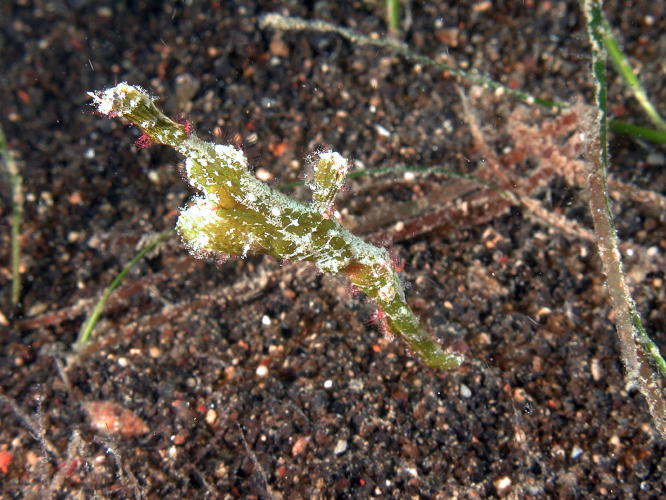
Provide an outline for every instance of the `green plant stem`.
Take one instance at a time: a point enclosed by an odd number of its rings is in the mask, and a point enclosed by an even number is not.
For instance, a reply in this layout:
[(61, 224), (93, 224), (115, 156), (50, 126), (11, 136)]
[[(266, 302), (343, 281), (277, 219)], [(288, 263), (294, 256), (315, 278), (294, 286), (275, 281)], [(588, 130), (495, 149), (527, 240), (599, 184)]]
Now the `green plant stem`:
[(538, 104), (547, 108), (558, 110), (566, 106), (566, 104), (553, 100), (540, 98), (523, 91), (511, 88), (496, 81), (485, 75), (466, 71), (447, 64), (435, 61), (410, 49), (406, 44), (393, 40), (381, 38), (371, 38), (348, 29), (327, 22), (316, 20), (306, 20), (301, 18), (284, 16), (276, 13), (270, 13), (261, 17), (259, 21), (262, 28), (269, 27), (285, 30), (299, 31), (310, 30), (327, 33), (335, 33), (347, 39), (358, 46), (372, 46), (387, 49), (399, 54), (407, 59), (425, 66), (430, 66), (449, 73), (463, 80), (497, 92), (506, 94), (529, 104)]
[[(535, 104), (550, 110), (559, 111), (569, 107), (568, 104), (557, 100), (540, 98), (522, 90), (514, 89), (500, 83), (485, 75), (471, 72), (456, 68), (448, 64), (438, 62), (426, 56), (416, 53), (406, 45), (391, 39), (373, 38), (360, 34), (352, 30), (319, 20), (307, 20), (295, 17), (290, 17), (270, 12), (259, 19), (261, 28), (269, 27), (289, 31), (313, 31), (337, 34), (360, 46), (374, 46), (389, 50), (399, 54), (413, 62), (433, 67), (451, 74), (468, 83), (480, 85), (484, 88), (513, 97), (529, 105)], [(666, 132), (633, 125), (617, 120), (610, 120), (611, 129), (615, 131), (661, 144), (666, 144)]]
[(387, 23), (390, 31), (394, 33), (400, 33), (400, 0), (385, 0), (386, 9)]
[(666, 132), (666, 123), (648, 97), (646, 92), (638, 79), (631, 66), (628, 59), (612, 34), (612, 30), (606, 18), (602, 12), (602, 19), (598, 29), (604, 45), (615, 68), (622, 77), (636, 99), (643, 108), (647, 116), (657, 128), (663, 132)]
[(174, 229), (169, 229), (159, 234), (159, 236), (142, 248), (123, 268), (103, 292), (95, 306), (82, 325), (75, 343), (73, 346), (73, 350), (78, 353), (82, 352), (88, 342), (110, 296), (120, 285), (123, 279), (134, 266), (146, 255), (151, 252), (164, 240), (174, 233)]
[(606, 85), (606, 54), (603, 38), (601, 5), (599, 0), (581, 0), (581, 6), (585, 17), (592, 50), (592, 72), (595, 88), (596, 114), (594, 128), (590, 131), (589, 154), (589, 177), (588, 192), (590, 209), (594, 224), (598, 249), (614, 313), (621, 352), (629, 381), (637, 385), (645, 397), (652, 415), (655, 426), (662, 436), (666, 438), (666, 403), (650, 366), (637, 346), (644, 345), (639, 332), (645, 331), (625, 280), (616, 231), (614, 226), (607, 185), (608, 151)]
[(609, 120), (609, 127), (612, 131), (640, 139), (648, 140), (648, 141), (659, 144), (666, 144), (666, 132), (632, 124), (618, 120)]
[(18, 306), (21, 300), (22, 284), (20, 272), (20, 265), (21, 251), (20, 240), (21, 226), (23, 215), (23, 198), (22, 179), (16, 162), (8, 146), (4, 132), (0, 125), (0, 156), (6, 166), (9, 177), (11, 189), (12, 208), (11, 227), (11, 273), (12, 277), (11, 296), (11, 301), (14, 306)]
[[(495, 185), (482, 180), (472, 175), (462, 173), (442, 167), (432, 166), (410, 165), (398, 166), (382, 167), (374, 169), (363, 169), (350, 172), (346, 175), (346, 179), (351, 179), (368, 176), (369, 177), (377, 177), (389, 174), (420, 173), (426, 174), (435, 173), (443, 174), (449, 176), (472, 181), (487, 189), (502, 191)], [(289, 190), (299, 186), (303, 186), (305, 181), (295, 181), (281, 184), (276, 189), (283, 190)]]

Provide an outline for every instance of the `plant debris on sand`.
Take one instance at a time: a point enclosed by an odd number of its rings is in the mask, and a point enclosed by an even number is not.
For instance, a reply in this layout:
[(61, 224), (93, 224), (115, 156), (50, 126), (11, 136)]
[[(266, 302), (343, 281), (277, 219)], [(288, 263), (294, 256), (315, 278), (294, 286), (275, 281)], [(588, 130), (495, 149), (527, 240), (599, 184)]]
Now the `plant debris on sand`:
[[(627, 387), (577, 165), (565, 158), (580, 151), (576, 109), (557, 117), (472, 86), (461, 89), (441, 71), (412, 64), (376, 47), (357, 47), (334, 35), (261, 30), (257, 18), (268, 11), (327, 21), (370, 35), (386, 33), (384, 2), (112, 2), (22, 0), (0, 4), (0, 104), (3, 129), (23, 177), (22, 307), (11, 305), (10, 230), (11, 202), (3, 178), (0, 328), (0, 495), (12, 498), (62, 498), (79, 495), (112, 498), (419, 498), (558, 497), (657, 498), (666, 494), (664, 444), (655, 434), (644, 400), (634, 387)], [(373, 304), (351, 293), (344, 282), (300, 265), (258, 257), (218, 263), (193, 259), (174, 236), (134, 268), (110, 298), (85, 354), (73, 358), (70, 351), (83, 321), (107, 285), (149, 236), (174, 227), (176, 210), (192, 195), (180, 179), (178, 156), (163, 147), (133, 148), (139, 132), (86, 110), (87, 90), (105, 88), (125, 79), (159, 95), (169, 116), (184, 115), (202, 136), (219, 143), (242, 144), (258, 175), (276, 184), (300, 180), (301, 159), (320, 147), (331, 147), (353, 161), (356, 169), (406, 165), (447, 168), (513, 190), (510, 200), (467, 179), (434, 173), (351, 179), (336, 203), (346, 228), (390, 249), (403, 263), (408, 303), (439, 342), (465, 352), (466, 364), (453, 373), (430, 370), (372, 325)], [(577, 2), (469, 2), (412, 2), (404, 41), (420, 52), (546, 98), (592, 102), (588, 44)], [(662, 146), (612, 135), (610, 185), (628, 281), (647, 328), (658, 346), (665, 346), (666, 159)], [(642, 83), (656, 104), (664, 102), (665, 8), (657, 2), (608, 1), (604, 7), (632, 62), (641, 66)], [(641, 122), (641, 111), (612, 74), (608, 102), (613, 115)]]

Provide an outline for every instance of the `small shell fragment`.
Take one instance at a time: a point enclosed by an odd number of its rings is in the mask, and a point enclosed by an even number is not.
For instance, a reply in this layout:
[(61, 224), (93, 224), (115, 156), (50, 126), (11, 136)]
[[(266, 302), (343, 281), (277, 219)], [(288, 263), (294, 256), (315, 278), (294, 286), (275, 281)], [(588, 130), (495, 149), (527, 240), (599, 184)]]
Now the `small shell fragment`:
[(91, 426), (98, 431), (107, 434), (116, 434), (122, 437), (127, 438), (135, 437), (147, 433), (149, 428), (145, 421), (130, 410), (112, 401), (93, 401), (85, 402), (83, 406), (88, 416)]

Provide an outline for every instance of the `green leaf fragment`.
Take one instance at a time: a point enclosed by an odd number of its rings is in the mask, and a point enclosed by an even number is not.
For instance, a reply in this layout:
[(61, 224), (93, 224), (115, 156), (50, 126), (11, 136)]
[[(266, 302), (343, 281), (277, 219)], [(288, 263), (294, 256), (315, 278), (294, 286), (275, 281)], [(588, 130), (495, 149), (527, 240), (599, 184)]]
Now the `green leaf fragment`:
[(166, 117), (154, 104), (154, 99), (139, 87), (122, 83), (104, 91), (90, 93), (99, 112), (112, 117), (121, 116), (138, 126), (151, 141), (173, 147), (185, 156), (188, 182), (201, 193), (182, 209), (176, 228), (194, 256), (267, 254), (279, 259), (313, 262), (322, 272), (345, 274), (354, 285), (377, 303), (392, 333), (400, 336), (429, 366), (451, 370), (462, 364), (462, 356), (446, 352), (420, 326), (418, 320), (407, 304), (400, 278), (393, 268), (387, 249), (370, 245), (352, 234), (330, 217), (334, 199), (346, 179), (348, 163), (340, 154), (331, 151), (316, 153), (313, 163), (313, 173), (307, 184), (313, 192), (312, 204), (304, 204), (291, 199), (259, 180), (250, 173), (245, 156), (242, 151), (229, 145), (216, 145), (203, 141), (185, 127)]

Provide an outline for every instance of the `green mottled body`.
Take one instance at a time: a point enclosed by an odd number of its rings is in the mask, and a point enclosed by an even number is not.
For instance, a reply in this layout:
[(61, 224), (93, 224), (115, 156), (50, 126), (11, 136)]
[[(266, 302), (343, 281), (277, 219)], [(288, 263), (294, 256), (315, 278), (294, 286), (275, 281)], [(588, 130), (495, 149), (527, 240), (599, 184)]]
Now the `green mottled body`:
[(280, 259), (314, 262), (322, 272), (344, 274), (360, 290), (376, 302), (390, 332), (399, 336), (430, 366), (447, 369), (458, 367), (463, 359), (459, 355), (445, 352), (420, 326), (418, 320), (406, 303), (403, 288), (386, 250), (369, 244), (352, 234), (330, 217), (334, 197), (344, 182), (348, 164), (339, 154), (332, 152), (319, 152), (314, 160), (313, 174), (307, 184), (313, 192), (312, 204), (300, 203), (271, 188), (250, 173), (244, 153), (232, 146), (210, 144), (187, 132), (187, 127), (174, 122), (160, 112), (150, 96), (138, 87), (122, 83), (108, 90), (91, 94), (100, 112), (112, 116), (123, 116), (139, 127), (152, 142), (172, 146), (185, 157), (188, 181), (201, 193), (182, 211), (176, 228), (194, 255), (225, 254), (247, 255), (261, 253)]

